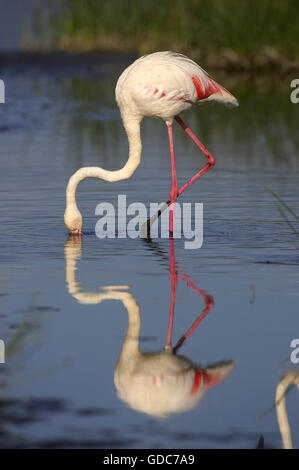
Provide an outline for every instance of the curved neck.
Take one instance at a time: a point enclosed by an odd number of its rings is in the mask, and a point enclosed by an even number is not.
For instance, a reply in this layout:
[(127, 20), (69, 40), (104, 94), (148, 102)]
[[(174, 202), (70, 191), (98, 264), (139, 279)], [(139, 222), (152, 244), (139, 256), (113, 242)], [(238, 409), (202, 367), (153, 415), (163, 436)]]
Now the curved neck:
[(285, 397), (287, 390), (293, 381), (292, 374), (286, 374), (282, 380), (278, 384), (276, 390), (276, 406), (277, 418), (283, 443), (285, 449), (293, 449), (292, 443), (291, 432), (287, 413), (286, 406), (286, 402)]
[(136, 355), (140, 355), (139, 342), (140, 330), (141, 326), (140, 311), (139, 306), (135, 298), (131, 294), (125, 299), (123, 299), (123, 303), (126, 308), (128, 312), (128, 327), (125, 339), (122, 346), (120, 357), (125, 360), (127, 356)]
[(70, 236), (65, 244), (64, 255), (65, 253), (65, 268), (66, 282), (69, 294), (70, 294), (79, 302), (83, 304), (98, 304), (106, 300), (117, 300), (122, 302), (128, 312), (128, 327), (126, 339), (129, 338), (136, 338), (137, 349), (139, 349), (140, 317), (140, 310), (137, 302), (133, 295), (128, 291), (131, 287), (118, 285), (116, 286), (101, 286), (101, 292), (83, 292), (81, 286), (76, 280), (77, 264), (77, 260), (81, 259), (82, 251), (82, 239), (77, 237)]
[(71, 176), (66, 189), (66, 201), (67, 205), (76, 205), (76, 190), (79, 183), (86, 178), (95, 178), (102, 179), (109, 182), (116, 182), (130, 178), (136, 170), (140, 163), (142, 147), (140, 135), (140, 126), (141, 118), (137, 117), (124, 117), (123, 122), (127, 134), (129, 145), (129, 156), (125, 165), (119, 170), (111, 171), (98, 167), (83, 167), (78, 170)]

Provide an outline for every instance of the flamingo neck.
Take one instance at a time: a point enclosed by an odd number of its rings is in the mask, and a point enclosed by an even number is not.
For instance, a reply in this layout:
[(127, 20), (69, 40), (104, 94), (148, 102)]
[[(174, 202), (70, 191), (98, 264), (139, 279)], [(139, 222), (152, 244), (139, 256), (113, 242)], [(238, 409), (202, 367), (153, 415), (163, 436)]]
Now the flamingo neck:
[(276, 406), (277, 418), (283, 443), (284, 449), (292, 449), (293, 447), (290, 427), (286, 407), (286, 401), (285, 397), (287, 390), (293, 381), (291, 375), (287, 374), (278, 384), (276, 390)]
[(129, 357), (139, 355), (140, 353), (139, 342), (140, 330), (141, 326), (140, 311), (139, 306), (135, 298), (131, 295), (130, 297), (122, 301), (126, 308), (128, 312), (128, 327), (125, 339), (122, 346), (120, 357), (122, 360), (126, 361)]
[(111, 182), (116, 182), (130, 178), (136, 170), (140, 163), (142, 147), (140, 133), (140, 126), (141, 118), (137, 117), (123, 116), (123, 123), (127, 134), (129, 145), (129, 156), (127, 162), (120, 170), (112, 171), (106, 170), (100, 167), (83, 167), (78, 170), (71, 176), (66, 189), (66, 202), (67, 206), (73, 205), (77, 207), (76, 202), (76, 192), (78, 184), (83, 180), (87, 178), (96, 178)]

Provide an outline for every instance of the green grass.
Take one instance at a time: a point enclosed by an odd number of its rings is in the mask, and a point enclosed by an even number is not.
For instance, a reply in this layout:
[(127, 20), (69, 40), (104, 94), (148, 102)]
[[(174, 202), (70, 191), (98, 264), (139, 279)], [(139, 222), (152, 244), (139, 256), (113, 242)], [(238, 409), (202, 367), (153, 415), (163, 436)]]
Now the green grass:
[(224, 57), (231, 62), (238, 61), (243, 64), (260, 66), (264, 60), (269, 65), (287, 60), (299, 60), (299, 49), (298, 45), (299, 31), (298, 12), (299, 6), (297, 0), (161, 0), (61, 0), (55, 2), (55, 8), (49, 19), (49, 29), (56, 47), (75, 50), (98, 49), (133, 50), (140, 53), (145, 53), (156, 50), (171, 49), (214, 60), (216, 64), (220, 57)]
[[(299, 233), (295, 226), (297, 224), (298, 226), (299, 220), (299, 216), (285, 203), (283, 199), (272, 190), (266, 186), (264, 187), (278, 202), (279, 203), (277, 208), (279, 212), (282, 216), (285, 221), (288, 225), (291, 230), (291, 233), (295, 235), (299, 235)], [(296, 246), (297, 249), (299, 249), (299, 246)]]
[(278, 195), (272, 190), (266, 186), (263, 188), (268, 191), (278, 202), (277, 209), (288, 226), (290, 230), (288, 238), (284, 237), (285, 241), (291, 244), (295, 249), (299, 250), (298, 239), (299, 234), (298, 229), (299, 217), (289, 205), (287, 205), (285, 201)]

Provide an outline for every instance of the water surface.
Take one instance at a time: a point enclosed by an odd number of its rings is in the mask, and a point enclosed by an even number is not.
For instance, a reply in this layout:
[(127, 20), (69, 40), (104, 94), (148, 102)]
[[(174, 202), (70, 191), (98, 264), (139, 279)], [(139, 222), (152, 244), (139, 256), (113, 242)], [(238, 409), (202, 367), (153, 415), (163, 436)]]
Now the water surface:
[[(234, 361), (235, 367), (223, 382), (209, 390), (193, 409), (161, 419), (133, 410), (119, 399), (114, 384), (114, 371), (127, 330), (128, 314), (123, 302), (113, 298), (98, 302), (99, 296), (109, 286), (123, 286), (139, 305), (141, 322), (140, 345), (143, 352), (161, 350), (166, 342), (171, 293), (171, 262), (169, 240), (98, 239), (93, 233), (98, 217), (94, 215), (95, 206), (102, 201), (116, 203), (118, 194), (127, 194), (127, 202), (161, 202), (167, 200), (170, 187), (170, 165), (166, 126), (161, 121), (145, 120), (142, 125), (143, 152), (141, 165), (131, 180), (112, 184), (89, 180), (81, 183), (78, 192), (78, 203), (83, 214), (86, 234), (81, 242), (69, 241), (63, 222), (66, 183), (71, 174), (81, 166), (96, 165), (115, 170), (121, 167), (127, 159), (127, 140), (114, 98), (115, 82), (120, 72), (133, 58), (120, 55), (62, 56), (54, 54), (40, 57), (9, 55), (2, 62), (0, 73), (6, 84), (6, 103), (0, 107), (0, 169), (1, 173), (0, 298), (1, 337), (6, 343), (6, 364), (0, 364), (0, 447), (193, 448), (255, 448), (263, 434), (266, 447), (281, 447), (282, 443), (274, 407), (276, 386), (285, 370), (290, 368), (290, 341), (298, 336), (299, 295), (298, 288), (299, 241), (277, 209), (277, 201), (263, 186), (269, 187), (298, 213), (298, 169), (299, 165), (298, 108), (289, 101), (289, 79), (253, 81), (245, 77), (215, 77), (240, 99), (239, 109), (228, 109), (215, 106), (197, 108), (185, 115), (185, 119), (216, 158), (216, 166), (181, 197), (181, 202), (202, 202), (204, 206), (204, 244), (200, 250), (184, 250), (184, 240), (175, 240), (175, 264), (180, 274), (177, 287), (173, 334), (174, 344), (204, 310), (206, 301), (187, 282), (214, 298), (215, 305), (181, 348), (180, 353), (203, 367), (223, 361)], [(175, 126), (175, 143), (179, 182), (183, 183), (204, 165), (204, 158), (180, 128)], [(294, 388), (286, 397), (294, 448), (299, 446), (298, 393)]]

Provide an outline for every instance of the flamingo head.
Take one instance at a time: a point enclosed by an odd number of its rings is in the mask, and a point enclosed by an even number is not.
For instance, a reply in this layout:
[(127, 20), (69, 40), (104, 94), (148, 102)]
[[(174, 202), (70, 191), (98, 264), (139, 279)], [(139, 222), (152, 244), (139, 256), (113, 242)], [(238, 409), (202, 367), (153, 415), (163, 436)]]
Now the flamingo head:
[(71, 235), (77, 235), (81, 236), (82, 234), (82, 216), (80, 212), (76, 206), (74, 205), (69, 205), (68, 207), (67, 205), (64, 215), (64, 222), (66, 227)]

